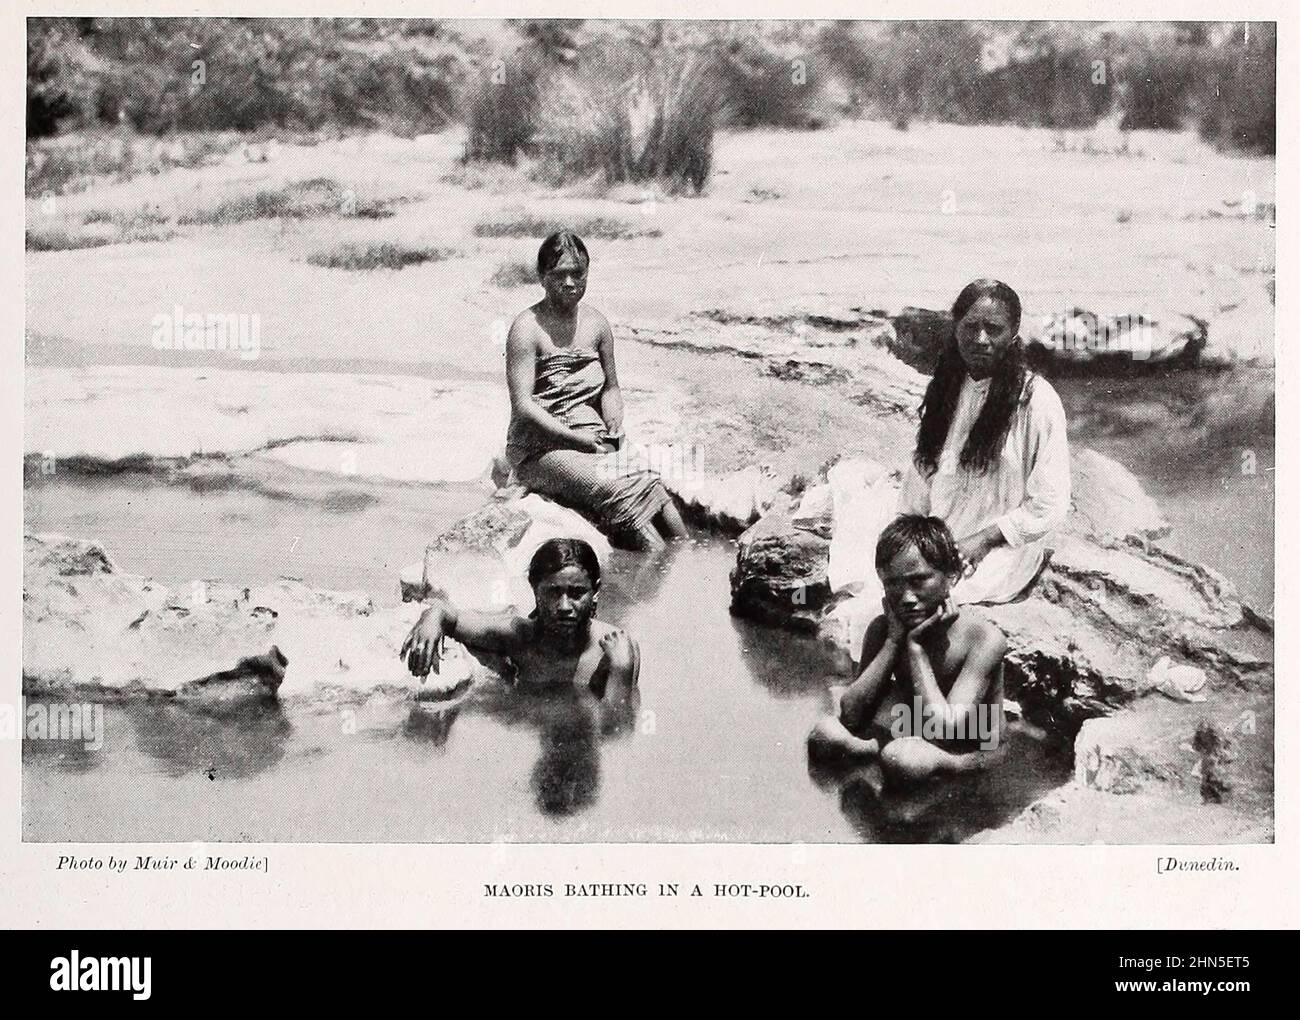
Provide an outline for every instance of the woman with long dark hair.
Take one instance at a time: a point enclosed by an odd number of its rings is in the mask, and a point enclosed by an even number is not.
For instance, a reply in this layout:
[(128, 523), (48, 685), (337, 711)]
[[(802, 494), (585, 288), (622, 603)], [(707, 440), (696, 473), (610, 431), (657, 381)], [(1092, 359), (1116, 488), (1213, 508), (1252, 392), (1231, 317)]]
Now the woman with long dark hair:
[(934, 515), (944, 520), (957, 539), (967, 576), (953, 591), (959, 602), (1005, 603), (1022, 596), (1043, 568), (1046, 537), (1063, 522), (1070, 508), (1069, 452), (1063, 406), (1051, 384), (1028, 367), (1019, 330), (1022, 304), (1014, 289), (999, 281), (978, 279), (962, 289), (952, 308), (953, 329), (923, 398), (915, 451), (900, 492), (899, 513)]

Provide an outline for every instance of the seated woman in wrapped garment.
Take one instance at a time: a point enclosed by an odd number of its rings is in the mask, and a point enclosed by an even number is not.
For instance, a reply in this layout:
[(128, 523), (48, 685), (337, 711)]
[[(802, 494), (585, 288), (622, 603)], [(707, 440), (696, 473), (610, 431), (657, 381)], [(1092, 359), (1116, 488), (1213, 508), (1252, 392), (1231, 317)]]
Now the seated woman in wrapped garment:
[(641, 549), (661, 548), (667, 540), (686, 536), (686, 528), (659, 475), (630, 461), (624, 444), (622, 428), (623, 404), (617, 377), (610, 326), (599, 310), (580, 304), (586, 288), (589, 255), (578, 235), (564, 231), (548, 236), (539, 249), (537, 269), (546, 297), (516, 317), (507, 338), (507, 377), (512, 409), (506, 453), (518, 483), (586, 515), (617, 542)]

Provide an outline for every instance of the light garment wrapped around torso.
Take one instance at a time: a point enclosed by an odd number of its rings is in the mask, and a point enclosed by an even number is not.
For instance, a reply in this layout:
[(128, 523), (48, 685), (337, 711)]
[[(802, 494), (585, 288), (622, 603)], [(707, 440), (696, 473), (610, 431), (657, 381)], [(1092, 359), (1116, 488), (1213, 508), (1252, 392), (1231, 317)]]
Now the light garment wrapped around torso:
[[(598, 433), (606, 430), (599, 408), (599, 400), (605, 386), (606, 378), (597, 350), (588, 348), (564, 348), (537, 356), (533, 398), (543, 409), (563, 422), (570, 428)], [(510, 424), (507, 439), (507, 458), (516, 468), (529, 458), (559, 447), (556, 442), (533, 427), (521, 416), (513, 416)]]
[[(628, 450), (622, 448), (600, 453), (570, 449), (533, 426), (523, 415), (514, 414), (507, 436), (507, 456), (517, 481), (529, 490), (574, 508), (594, 519), (607, 534), (644, 530), (671, 499), (660, 478)], [(601, 437), (608, 431), (600, 410), (600, 399), (606, 385), (606, 376), (597, 349), (574, 347), (537, 355), (532, 397), (543, 409), (573, 430)]]

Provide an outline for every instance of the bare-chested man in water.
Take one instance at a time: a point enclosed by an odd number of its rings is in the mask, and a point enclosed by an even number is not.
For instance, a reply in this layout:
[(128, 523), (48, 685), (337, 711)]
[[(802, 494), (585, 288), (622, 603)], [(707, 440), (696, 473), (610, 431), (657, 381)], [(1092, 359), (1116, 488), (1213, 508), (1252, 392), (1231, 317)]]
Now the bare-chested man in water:
[(996, 626), (969, 610), (959, 610), (950, 600), (950, 588), (962, 572), (961, 554), (950, 531), (939, 518), (905, 514), (882, 531), (876, 548), (876, 567), (884, 588), (882, 611), (867, 627), (859, 660), (862, 672), (840, 697), (837, 712), (820, 720), (809, 737), (809, 753), (819, 758), (878, 759), (887, 776), (911, 780), (984, 768), (1000, 758), (1003, 729), (1003, 660), (1006, 650), (1005, 637)]
[(599, 559), (589, 544), (579, 539), (552, 539), (539, 546), (530, 563), (528, 577), (535, 593), (536, 609), (530, 616), (462, 610), (443, 600), (436, 600), (422, 615), (407, 637), (400, 652), (414, 675), (422, 678), (437, 670), (442, 639), (449, 636), (473, 651), (506, 658), (516, 681), (536, 689), (565, 684), (585, 688), (607, 701), (626, 701), (634, 695), (639, 673), (640, 647), (622, 630), (595, 619), (600, 577)]

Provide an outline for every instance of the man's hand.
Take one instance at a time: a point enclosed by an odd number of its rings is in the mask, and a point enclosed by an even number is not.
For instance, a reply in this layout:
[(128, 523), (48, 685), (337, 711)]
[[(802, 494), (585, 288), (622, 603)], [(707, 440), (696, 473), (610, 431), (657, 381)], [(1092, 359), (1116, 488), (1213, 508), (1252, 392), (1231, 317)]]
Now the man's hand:
[(431, 669), (437, 675), (445, 637), (443, 626), (442, 614), (436, 607), (425, 610), (406, 638), (399, 653), (400, 657), (405, 658), (412, 674), (421, 678), (427, 677)]
[(900, 645), (906, 639), (908, 631), (906, 626), (894, 611), (889, 602), (888, 598), (882, 598), (882, 608), (888, 627), (886, 640), (893, 644)]
[(907, 633), (907, 639), (909, 651), (920, 650), (923, 641), (928, 634), (944, 626), (956, 618), (958, 614), (955, 604), (950, 596), (928, 616), (910, 629)]
[(633, 652), (631, 640), (625, 631), (616, 628), (600, 638), (599, 642), (602, 652), (610, 670), (632, 670), (634, 661)]

